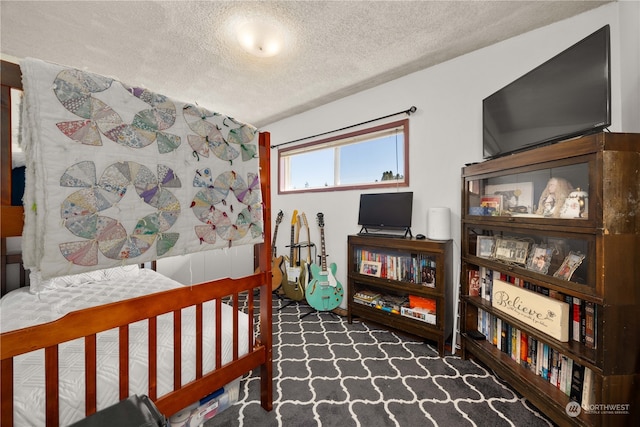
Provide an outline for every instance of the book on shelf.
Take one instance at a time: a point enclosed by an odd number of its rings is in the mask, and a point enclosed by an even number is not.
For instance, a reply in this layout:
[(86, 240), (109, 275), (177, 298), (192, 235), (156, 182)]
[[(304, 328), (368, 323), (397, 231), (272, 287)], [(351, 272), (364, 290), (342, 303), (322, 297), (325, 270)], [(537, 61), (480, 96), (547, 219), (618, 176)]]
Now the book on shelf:
[(500, 319), (494, 316), (491, 316), (491, 331), (492, 341), (493, 345), (498, 345), (498, 338), (499, 332), (497, 332), (501, 329), (501, 325), (499, 325), (499, 321)]
[(531, 336), (527, 336), (527, 350), (526, 363), (524, 366), (533, 372), (535, 372), (535, 350), (537, 345), (537, 341)]
[(409, 307), (403, 306), (405, 307), (401, 307), (401, 315), (422, 321), (431, 324), (437, 324), (436, 314), (429, 310), (423, 308), (417, 307)]
[(359, 304), (367, 306), (374, 307), (376, 306), (376, 302), (368, 302), (357, 298), (353, 298), (353, 302)]
[(435, 299), (428, 298), (409, 294), (408, 303), (402, 307), (401, 306), (400, 314), (404, 316), (413, 318), (431, 324), (436, 324), (436, 310), (437, 304)]
[(574, 298), (570, 295), (565, 295), (564, 298), (564, 302), (568, 304), (569, 308), (569, 313), (571, 313), (571, 322), (569, 322), (568, 329), (568, 338), (570, 341), (573, 340), (573, 311), (574, 309), (573, 304), (573, 300)]
[(542, 358), (541, 375), (540, 375), (543, 379), (548, 380), (549, 378), (549, 354), (550, 348), (546, 345), (543, 344), (542, 349), (543, 349), (542, 354)]
[(409, 306), (412, 308), (417, 307), (425, 309), (434, 313), (436, 312), (436, 301), (435, 299), (418, 296), (409, 294)]
[(558, 388), (559, 388), (560, 384), (560, 365), (561, 361), (560, 354), (557, 350), (551, 349), (550, 377), (549, 382)]
[(493, 270), (487, 269), (489, 268), (482, 267), (480, 271), (481, 273), (481, 285), (484, 292), (482, 294), (485, 300), (491, 301), (492, 292), (493, 276)]
[(395, 314), (400, 314), (401, 307), (408, 305), (408, 298), (404, 296), (388, 295), (383, 294), (367, 289), (356, 291), (352, 299), (356, 303), (364, 305)]
[(584, 311), (585, 337), (585, 346), (592, 349), (596, 347), (595, 338), (596, 325), (595, 322), (596, 317), (595, 304), (590, 301), (585, 301), (584, 306), (585, 306)]
[(580, 403), (582, 402), (582, 392), (584, 380), (585, 367), (578, 363), (579, 362), (574, 361), (573, 363), (571, 380), (570, 399)]
[(468, 272), (469, 276), (468, 283), (469, 284), (468, 289), (469, 296), (480, 296), (480, 270), (470, 269)]
[(566, 355), (562, 354), (560, 356), (560, 372), (559, 385), (560, 383), (559, 389), (564, 393), (568, 395), (567, 393), (566, 382), (567, 376), (566, 374), (567, 370), (568, 358)]
[(595, 380), (593, 371), (587, 367), (584, 368), (584, 373), (582, 389), (581, 405), (584, 410), (589, 410), (590, 406), (596, 403), (595, 401), (596, 397), (596, 392), (594, 382)]
[(595, 374), (587, 368), (567, 355), (511, 325), (506, 321), (483, 310), (478, 308), (478, 322), (477, 329), (484, 334), (488, 342), (493, 344), (498, 350), (510, 356), (515, 363), (529, 370), (555, 387), (573, 400), (587, 405), (595, 399), (594, 383), (595, 379)]
[(521, 343), (521, 332), (519, 329), (513, 328), (512, 331), (512, 348), (511, 355), (512, 359), (518, 363), (519, 363), (520, 359)]
[(527, 363), (528, 347), (528, 338), (527, 334), (523, 331), (519, 331), (520, 333), (520, 340), (519, 363), (523, 365)]
[(378, 299), (378, 304), (376, 307), (386, 311), (390, 311), (399, 315), (401, 307), (406, 306), (409, 300), (406, 296), (384, 295)]
[(436, 262), (434, 256), (421, 253), (406, 254), (388, 253), (368, 250), (359, 247), (356, 251), (356, 261), (357, 259), (356, 271), (360, 271), (360, 267), (363, 262), (370, 261), (379, 262), (381, 266), (380, 271), (380, 278), (414, 283), (435, 288), (436, 280)]
[(580, 327), (581, 321), (580, 323), (581, 309), (581, 299), (574, 296), (573, 301), (573, 307), (572, 314), (573, 312), (572, 323), (573, 326), (572, 331), (572, 339), (575, 341), (580, 342)]
[(382, 296), (380, 293), (366, 289), (358, 291), (354, 294), (353, 298), (354, 302), (366, 305), (373, 305), (375, 306), (377, 302)]

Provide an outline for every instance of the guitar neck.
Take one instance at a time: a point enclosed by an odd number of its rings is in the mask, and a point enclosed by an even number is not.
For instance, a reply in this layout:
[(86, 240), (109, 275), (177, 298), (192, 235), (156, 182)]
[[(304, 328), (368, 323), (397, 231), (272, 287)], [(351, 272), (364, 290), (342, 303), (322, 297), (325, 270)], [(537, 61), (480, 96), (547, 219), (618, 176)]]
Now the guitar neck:
[(307, 263), (310, 264), (312, 263), (311, 252), (311, 248), (310, 233), (308, 225), (306, 227), (307, 236), (308, 240), (307, 249)]
[(274, 231), (274, 233), (271, 246), (272, 253), (272, 257), (277, 257), (276, 238), (278, 231), (279, 224), (277, 223), (276, 223)]
[(300, 248), (299, 242), (300, 230), (300, 222), (298, 222), (298, 227), (296, 227), (296, 232), (295, 241), (294, 245), (296, 246), (296, 251), (294, 251), (295, 255), (295, 265), (299, 265), (301, 260)]
[(294, 244), (295, 230), (295, 226), (293, 223), (291, 226), (291, 230), (290, 249), (290, 256), (289, 258), (292, 266), (294, 263)]
[(320, 227), (321, 241), (321, 265), (322, 271), (327, 271), (326, 256), (325, 246), (324, 227)]

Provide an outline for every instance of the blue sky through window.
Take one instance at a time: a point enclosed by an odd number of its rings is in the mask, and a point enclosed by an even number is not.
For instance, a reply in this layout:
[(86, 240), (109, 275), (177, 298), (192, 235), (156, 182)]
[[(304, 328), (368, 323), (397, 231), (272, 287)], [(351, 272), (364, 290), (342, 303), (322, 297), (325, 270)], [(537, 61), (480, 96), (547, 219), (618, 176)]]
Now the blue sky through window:
[[(340, 146), (340, 185), (356, 185), (380, 181), (385, 171), (391, 171), (395, 174), (404, 175), (404, 149), (403, 134), (347, 145)], [(334, 147), (321, 150), (298, 154), (290, 158), (290, 165), (291, 189), (317, 188), (334, 185)]]

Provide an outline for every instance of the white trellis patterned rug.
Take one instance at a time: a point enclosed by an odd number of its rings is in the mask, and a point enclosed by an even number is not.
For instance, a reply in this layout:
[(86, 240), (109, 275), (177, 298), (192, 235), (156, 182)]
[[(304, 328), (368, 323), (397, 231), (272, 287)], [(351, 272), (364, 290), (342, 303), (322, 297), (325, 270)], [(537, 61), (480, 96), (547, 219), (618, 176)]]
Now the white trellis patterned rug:
[(553, 425), (528, 402), (499, 379), (473, 361), (466, 361), (454, 356), (438, 357), (436, 347), (363, 322), (348, 323), (346, 319), (327, 313), (314, 312), (300, 320), (311, 309), (303, 304), (293, 304), (280, 309), (284, 302), (274, 297), (273, 327), (274, 391), (274, 406), (270, 413), (260, 407), (259, 375), (252, 374), (241, 380), (239, 402), (208, 421), (205, 427), (226, 426), (337, 426), (344, 427), (355, 426), (370, 427), (393, 426), (548, 426)]

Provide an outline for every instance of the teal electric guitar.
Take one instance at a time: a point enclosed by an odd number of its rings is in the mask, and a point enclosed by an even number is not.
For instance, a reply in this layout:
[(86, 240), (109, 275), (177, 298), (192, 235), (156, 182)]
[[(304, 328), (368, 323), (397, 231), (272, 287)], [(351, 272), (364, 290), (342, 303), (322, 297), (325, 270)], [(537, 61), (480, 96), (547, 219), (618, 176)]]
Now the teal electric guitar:
[(317, 220), (320, 228), (321, 242), (321, 246), (320, 265), (314, 264), (311, 265), (312, 279), (306, 287), (305, 294), (307, 302), (310, 306), (319, 311), (329, 311), (334, 309), (339, 306), (343, 298), (344, 292), (341, 284), (335, 277), (337, 267), (335, 263), (331, 263), (328, 269), (327, 267), (324, 231), (324, 218), (322, 213), (317, 213)]

